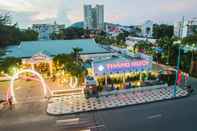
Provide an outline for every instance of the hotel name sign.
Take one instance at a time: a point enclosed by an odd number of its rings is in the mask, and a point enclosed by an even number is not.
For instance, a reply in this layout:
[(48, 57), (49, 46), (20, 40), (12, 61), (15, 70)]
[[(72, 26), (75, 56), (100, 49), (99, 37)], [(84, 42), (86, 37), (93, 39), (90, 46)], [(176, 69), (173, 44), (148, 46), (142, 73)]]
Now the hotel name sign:
[(106, 64), (108, 70), (111, 70), (121, 68), (119, 69), (123, 68), (127, 68), (138, 67), (144, 66), (149, 64), (149, 62), (145, 60), (140, 60), (142, 61), (128, 62), (116, 63), (110, 64)]
[(99, 76), (115, 73), (133, 72), (135, 72), (150, 71), (152, 68), (152, 63), (150, 61), (144, 60), (137, 60), (135, 61), (122, 61), (114, 63), (107, 63), (103, 64), (97, 63), (93, 63), (94, 70), (94, 74), (97, 76)]

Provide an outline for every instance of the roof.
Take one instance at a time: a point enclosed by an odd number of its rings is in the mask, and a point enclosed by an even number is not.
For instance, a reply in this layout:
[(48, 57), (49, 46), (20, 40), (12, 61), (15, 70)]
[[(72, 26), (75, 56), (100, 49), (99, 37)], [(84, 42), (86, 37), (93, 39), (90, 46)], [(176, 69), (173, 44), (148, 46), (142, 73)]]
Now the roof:
[(138, 57), (132, 57), (124, 55), (119, 55), (121, 56), (115, 56), (107, 58), (103, 59), (105, 58), (101, 59), (97, 59), (93, 61), (93, 63), (102, 64), (112, 63), (123, 62), (134, 61), (138, 60), (142, 60), (142, 58)]
[(78, 39), (76, 40), (57, 40), (39, 41), (21, 42), (22, 43), (18, 46), (12, 46), (7, 48), (7, 52), (5, 57), (12, 57), (27, 58), (31, 57), (36, 54), (42, 52), (46, 52), (51, 56), (57, 55), (60, 54), (68, 54), (72, 52), (73, 48), (80, 48), (84, 50), (80, 53), (83, 54), (91, 54), (102, 53), (106, 53), (110, 52), (108, 51), (95, 42), (94, 39)]

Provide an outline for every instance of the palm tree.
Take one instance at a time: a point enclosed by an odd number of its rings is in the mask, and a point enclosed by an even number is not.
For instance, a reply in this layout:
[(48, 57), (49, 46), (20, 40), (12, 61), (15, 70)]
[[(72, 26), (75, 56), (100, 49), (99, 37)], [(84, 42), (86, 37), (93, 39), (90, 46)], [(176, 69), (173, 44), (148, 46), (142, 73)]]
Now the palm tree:
[(83, 49), (81, 48), (75, 47), (77, 48), (73, 48), (73, 53), (77, 63), (79, 62), (79, 55), (81, 51), (82, 53)]
[(158, 42), (159, 45), (157, 45), (161, 48), (162, 48), (168, 52), (166, 52), (167, 56), (167, 62), (169, 65), (170, 55), (170, 49), (171, 49), (173, 45), (173, 41), (175, 41), (173, 39), (168, 37), (163, 37), (165, 38), (161, 38)]

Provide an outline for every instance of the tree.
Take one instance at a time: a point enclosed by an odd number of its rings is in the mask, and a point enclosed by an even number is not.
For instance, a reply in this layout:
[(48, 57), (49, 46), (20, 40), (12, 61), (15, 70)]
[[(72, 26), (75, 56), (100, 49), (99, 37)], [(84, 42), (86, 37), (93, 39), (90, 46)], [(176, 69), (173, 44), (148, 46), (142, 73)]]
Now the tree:
[(37, 40), (38, 34), (35, 32), (29, 29), (27, 30), (21, 31), (17, 26), (17, 24), (13, 24), (12, 26), (9, 14), (3, 14), (5, 15), (0, 14), (0, 46), (3, 47), (7, 46), (11, 44), (18, 44), (22, 41), (28, 41)]
[(172, 25), (160, 24), (162, 25), (155, 24), (153, 27), (153, 36), (155, 39), (159, 39), (162, 38), (167, 37), (171, 38), (173, 36), (174, 28)]
[(11, 23), (11, 19), (9, 13), (5, 13), (7, 14), (0, 14), (0, 23), (1, 27), (3, 25), (9, 25)]
[(68, 72), (73, 76), (77, 77), (79, 82), (79, 79), (83, 77), (85, 73), (85, 67), (84, 69), (82, 61), (79, 61), (77, 62), (73, 54), (62, 54), (55, 56), (53, 59), (53, 61), (55, 65), (55, 67), (57, 67), (56, 71), (57, 70), (64, 70)]
[(168, 65), (169, 63), (171, 50), (169, 49), (171, 49), (173, 45), (174, 39), (166, 36), (167, 37), (159, 38), (161, 39), (157, 40), (158, 46), (164, 50), (164, 58), (168, 58), (167, 59), (166, 61)]
[(13, 70), (14, 69), (16, 69), (20, 67), (21, 63), (21, 59), (19, 58), (12, 57), (9, 57), (2, 59), (0, 64), (0, 68), (1, 70), (0, 71), (3, 71), (4, 72), (12, 75), (14, 73)]
[(79, 56), (81, 51), (82, 53), (83, 49), (76, 47), (77, 48), (73, 48), (73, 52), (75, 59), (78, 64), (79, 61)]
[(195, 34), (190, 36), (189, 36), (182, 39), (182, 42), (185, 46), (187, 44), (188, 45), (197, 44), (197, 34)]

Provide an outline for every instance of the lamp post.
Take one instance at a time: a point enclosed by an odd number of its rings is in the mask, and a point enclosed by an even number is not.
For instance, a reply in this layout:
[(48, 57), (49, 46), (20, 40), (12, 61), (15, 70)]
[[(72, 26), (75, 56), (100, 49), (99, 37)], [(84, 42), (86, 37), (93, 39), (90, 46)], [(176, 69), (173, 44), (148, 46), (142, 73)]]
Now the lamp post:
[(191, 53), (192, 51), (192, 54), (190, 66), (190, 75), (192, 73), (193, 61), (194, 57), (195, 45), (194, 43), (191, 48), (192, 48)]
[(180, 63), (180, 57), (181, 47), (179, 45), (178, 53), (178, 57), (176, 69), (176, 75), (175, 84), (173, 90), (173, 96), (176, 97), (176, 86), (178, 78), (178, 74)]

